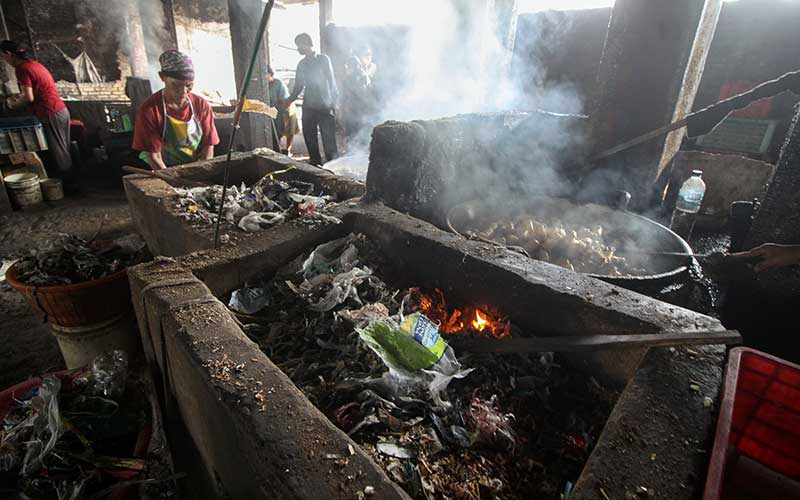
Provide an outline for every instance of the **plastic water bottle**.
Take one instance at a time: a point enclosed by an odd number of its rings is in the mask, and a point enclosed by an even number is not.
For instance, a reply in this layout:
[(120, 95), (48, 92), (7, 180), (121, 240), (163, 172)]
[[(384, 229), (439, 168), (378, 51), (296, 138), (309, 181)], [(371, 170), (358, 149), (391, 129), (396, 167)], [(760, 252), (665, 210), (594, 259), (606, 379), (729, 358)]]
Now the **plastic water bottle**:
[(676, 206), (671, 219), (670, 228), (676, 233), (685, 239), (689, 241), (695, 222), (696, 216), (701, 207), (703, 198), (707, 187), (702, 179), (702, 171), (698, 170), (694, 170), (691, 177), (684, 182), (679, 192)]

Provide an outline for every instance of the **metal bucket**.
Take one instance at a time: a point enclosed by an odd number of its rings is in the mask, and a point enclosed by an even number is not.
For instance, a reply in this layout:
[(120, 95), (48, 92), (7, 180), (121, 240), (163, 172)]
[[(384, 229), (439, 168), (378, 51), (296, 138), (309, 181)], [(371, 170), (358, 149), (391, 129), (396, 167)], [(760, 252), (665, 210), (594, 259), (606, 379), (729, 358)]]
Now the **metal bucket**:
[(38, 174), (26, 172), (14, 174), (4, 177), (4, 182), (8, 189), (10, 199), (15, 206), (21, 208), (43, 202), (43, 199)]
[(40, 182), (41, 187), (44, 199), (48, 201), (56, 201), (64, 199), (63, 185), (61, 179), (45, 179)]
[(96, 356), (112, 350), (124, 350), (131, 357), (137, 352), (139, 344), (132, 313), (113, 318), (104, 322), (85, 326), (67, 327), (51, 323), (51, 332), (56, 338), (68, 369), (73, 369), (85, 366), (92, 362)]

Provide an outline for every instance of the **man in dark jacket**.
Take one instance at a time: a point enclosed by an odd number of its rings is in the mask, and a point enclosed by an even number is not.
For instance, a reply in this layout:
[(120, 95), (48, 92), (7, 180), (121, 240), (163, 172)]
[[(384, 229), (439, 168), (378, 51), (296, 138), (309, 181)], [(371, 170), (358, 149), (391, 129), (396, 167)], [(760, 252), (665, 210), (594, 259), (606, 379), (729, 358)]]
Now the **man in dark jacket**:
[(305, 57), (298, 63), (293, 91), (284, 105), (286, 109), (299, 97), (300, 93), (304, 91), (302, 111), (302, 120), (303, 136), (310, 155), (310, 162), (315, 165), (322, 165), (317, 135), (318, 128), (322, 138), (323, 146), (327, 162), (333, 159), (338, 155), (335, 133), (335, 110), (338, 99), (338, 91), (330, 59), (325, 54), (318, 54), (314, 51), (312, 38), (307, 33), (303, 33), (294, 38), (299, 53)]

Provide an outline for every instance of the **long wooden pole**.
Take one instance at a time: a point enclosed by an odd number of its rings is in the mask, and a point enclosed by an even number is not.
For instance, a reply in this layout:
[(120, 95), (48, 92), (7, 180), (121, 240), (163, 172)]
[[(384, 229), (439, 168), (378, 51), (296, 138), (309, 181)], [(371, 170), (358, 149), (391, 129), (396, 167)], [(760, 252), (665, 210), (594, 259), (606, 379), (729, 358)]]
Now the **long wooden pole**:
[(229, 180), (232, 151), (234, 146), (236, 133), (238, 130), (242, 112), (248, 91), (253, 70), (262, 44), (260, 42), (263, 38), (275, 0), (269, 0), (265, 6), (258, 29), (255, 42), (252, 56), (238, 96), (238, 103), (234, 114), (233, 123), (233, 129), (231, 135), (225, 164), (222, 197), (215, 225), (214, 244), (215, 249), (219, 247), (219, 230), (226, 199)]
[(521, 337), (505, 339), (483, 338), (468, 338), (448, 337), (448, 343), (457, 351), (481, 353), (507, 353), (505, 354), (540, 352), (588, 352), (601, 350), (688, 345), (705, 345), (714, 344), (737, 345), (742, 343), (742, 336), (735, 330), (723, 331), (627, 335), (601, 335), (546, 337)]

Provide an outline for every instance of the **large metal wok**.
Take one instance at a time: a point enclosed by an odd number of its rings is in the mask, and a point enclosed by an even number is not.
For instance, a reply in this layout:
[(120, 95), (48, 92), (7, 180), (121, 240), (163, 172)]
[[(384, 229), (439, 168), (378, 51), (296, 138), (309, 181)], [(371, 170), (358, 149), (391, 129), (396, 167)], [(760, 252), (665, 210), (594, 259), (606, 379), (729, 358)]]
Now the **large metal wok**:
[(634, 275), (612, 276), (587, 272), (586, 274), (610, 283), (647, 294), (657, 293), (667, 287), (684, 282), (689, 276), (689, 268), (692, 264), (692, 258), (653, 255), (649, 252), (670, 252), (691, 253), (691, 249), (685, 240), (664, 226), (646, 218), (630, 212), (612, 209), (608, 207), (594, 204), (578, 205), (566, 199), (537, 196), (521, 202), (502, 199), (492, 200), (474, 200), (454, 206), (447, 215), (447, 222), (450, 229), (463, 237), (474, 237), (475, 228), (484, 227), (493, 222), (508, 220), (524, 213), (546, 221), (559, 220), (565, 224), (586, 227), (599, 224), (603, 226), (606, 235), (629, 242), (624, 249), (619, 249), (619, 255), (647, 272)]

